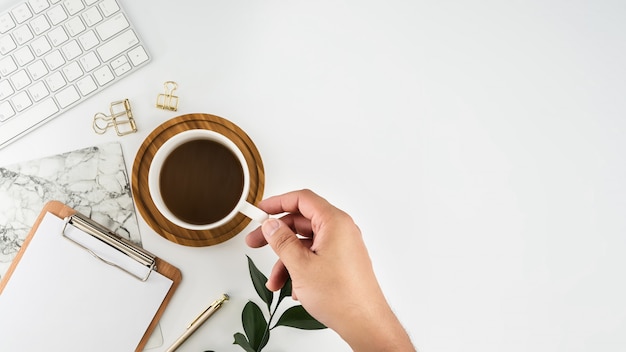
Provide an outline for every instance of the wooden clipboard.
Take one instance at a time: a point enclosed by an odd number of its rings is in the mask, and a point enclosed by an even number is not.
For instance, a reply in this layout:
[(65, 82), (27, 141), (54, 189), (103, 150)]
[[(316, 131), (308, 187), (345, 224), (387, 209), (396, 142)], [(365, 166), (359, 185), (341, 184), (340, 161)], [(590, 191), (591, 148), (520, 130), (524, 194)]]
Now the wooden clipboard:
[[(0, 295), (1, 295), (32, 240), (38, 228), (44, 217), (48, 212), (62, 219), (75, 215), (78, 212), (58, 201), (51, 201), (46, 204), (31, 229), (20, 250), (13, 261), (5, 275), (0, 282)], [(136, 351), (142, 351), (160, 319), (165, 309), (182, 279), (181, 273), (179, 269), (155, 256), (155, 270), (159, 273), (172, 281), (170, 288), (153, 318), (136, 349)]]

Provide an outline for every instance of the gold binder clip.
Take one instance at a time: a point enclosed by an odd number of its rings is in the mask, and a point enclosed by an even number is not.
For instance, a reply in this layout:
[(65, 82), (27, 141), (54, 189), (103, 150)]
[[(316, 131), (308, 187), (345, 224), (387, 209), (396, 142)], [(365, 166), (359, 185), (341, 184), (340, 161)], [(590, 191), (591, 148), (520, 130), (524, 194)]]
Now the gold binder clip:
[(164, 110), (177, 111), (178, 107), (179, 100), (178, 96), (175, 96), (174, 93), (178, 87), (176, 82), (170, 81), (166, 81), (164, 84), (165, 93), (161, 94), (158, 94), (156, 103), (156, 107)]
[(132, 112), (129, 100), (126, 99), (110, 103), (110, 115), (108, 116), (100, 112), (95, 115), (93, 121), (93, 128), (96, 133), (100, 134), (104, 134), (109, 127), (114, 127), (118, 136), (123, 136), (132, 133), (137, 132), (136, 124)]

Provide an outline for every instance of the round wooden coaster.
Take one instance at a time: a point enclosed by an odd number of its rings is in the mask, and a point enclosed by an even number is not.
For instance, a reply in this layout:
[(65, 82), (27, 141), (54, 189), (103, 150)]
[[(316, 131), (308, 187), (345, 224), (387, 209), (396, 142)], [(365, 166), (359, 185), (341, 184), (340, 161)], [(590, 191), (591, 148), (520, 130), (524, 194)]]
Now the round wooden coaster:
[(150, 196), (148, 188), (148, 173), (151, 163), (158, 148), (167, 140), (176, 134), (191, 129), (207, 129), (220, 133), (229, 138), (239, 147), (249, 165), (250, 179), (250, 188), (247, 201), (253, 204), (257, 203), (262, 199), (264, 187), (264, 168), (259, 152), (250, 138), (243, 130), (233, 123), (218, 116), (200, 113), (179, 116), (165, 122), (156, 128), (144, 141), (140, 147), (135, 158), (132, 170), (132, 190), (137, 208), (150, 227), (163, 237), (178, 244), (189, 246), (210, 246), (226, 241), (239, 233), (250, 223), (250, 219), (240, 214), (224, 225), (210, 230), (191, 230), (180, 227), (167, 220), (157, 209)]

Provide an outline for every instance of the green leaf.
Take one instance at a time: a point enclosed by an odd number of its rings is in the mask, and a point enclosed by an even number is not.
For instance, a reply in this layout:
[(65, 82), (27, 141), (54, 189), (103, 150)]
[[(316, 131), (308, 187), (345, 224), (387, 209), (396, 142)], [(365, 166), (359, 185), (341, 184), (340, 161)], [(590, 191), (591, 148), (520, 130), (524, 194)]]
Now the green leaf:
[(252, 282), (256, 291), (261, 299), (267, 304), (269, 311), (273, 300), (273, 293), (265, 286), (268, 280), (266, 276), (261, 272), (259, 270), (254, 263), (251, 258), (247, 256), (249, 269), (250, 274)]
[(268, 324), (260, 308), (256, 303), (249, 301), (244, 307), (242, 314), (242, 323), (250, 345), (255, 351), (259, 351), (266, 345), (269, 338), (269, 331), (267, 328)]
[(307, 330), (311, 330), (324, 329), (327, 327), (319, 322), (308, 313), (301, 305), (297, 305), (290, 308), (285, 311), (281, 316), (275, 326), (287, 326)]
[(240, 345), (245, 351), (250, 352), (256, 352), (250, 345), (249, 341), (248, 341), (244, 335), (238, 332), (234, 334), (234, 339), (236, 340), (232, 343), (235, 344)]
[(290, 276), (285, 283), (282, 289), (281, 288), (278, 304), (286, 297), (292, 295), (292, 282)]

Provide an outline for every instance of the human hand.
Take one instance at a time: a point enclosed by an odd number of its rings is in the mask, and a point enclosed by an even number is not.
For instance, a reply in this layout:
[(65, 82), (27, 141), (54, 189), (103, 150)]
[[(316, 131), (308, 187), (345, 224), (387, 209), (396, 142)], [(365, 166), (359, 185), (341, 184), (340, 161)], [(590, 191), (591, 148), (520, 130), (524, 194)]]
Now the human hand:
[(303, 190), (265, 199), (257, 206), (271, 215), (287, 213), (279, 219), (269, 219), (259, 228), (249, 234), (246, 239), (249, 246), (256, 248), (269, 244), (279, 257), (268, 279), (267, 286), (272, 291), (279, 290), (290, 275), (293, 298), (298, 299), (307, 311), (322, 323), (339, 333), (353, 349), (359, 351), (414, 350), (407, 335), (388, 305), (375, 276), (370, 258), (364, 243), (360, 230), (349, 215), (309, 190)]

